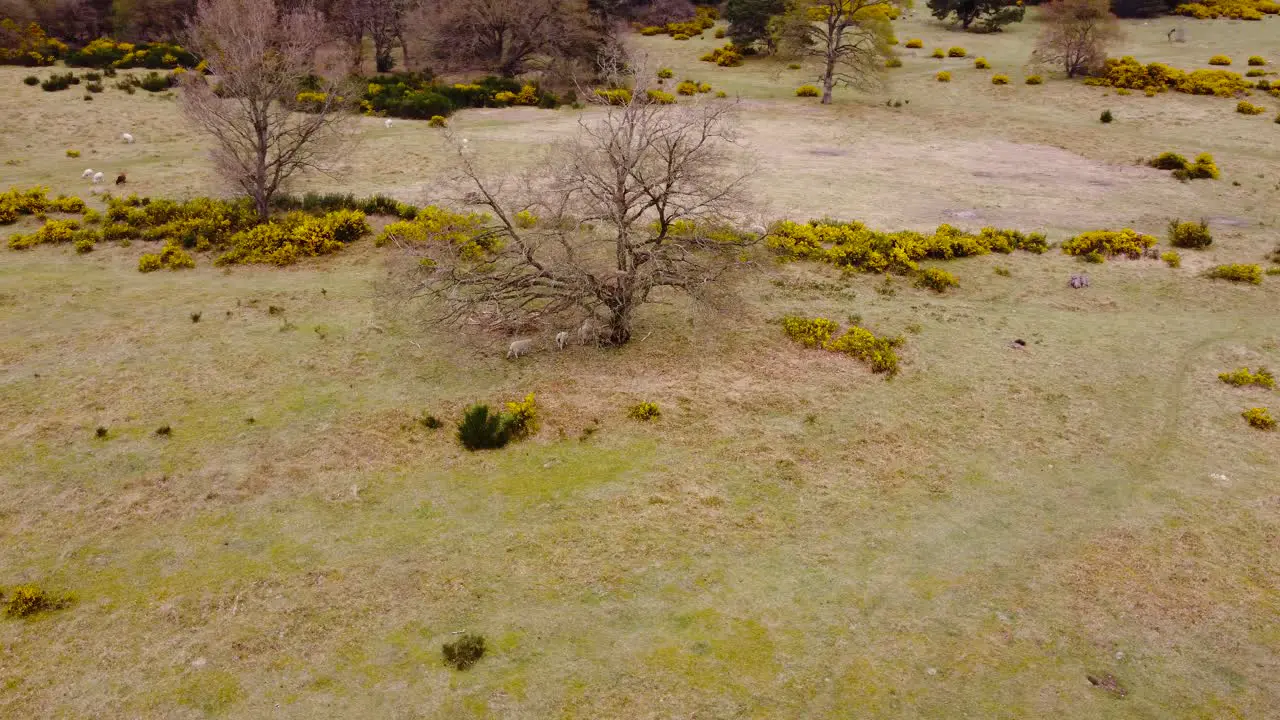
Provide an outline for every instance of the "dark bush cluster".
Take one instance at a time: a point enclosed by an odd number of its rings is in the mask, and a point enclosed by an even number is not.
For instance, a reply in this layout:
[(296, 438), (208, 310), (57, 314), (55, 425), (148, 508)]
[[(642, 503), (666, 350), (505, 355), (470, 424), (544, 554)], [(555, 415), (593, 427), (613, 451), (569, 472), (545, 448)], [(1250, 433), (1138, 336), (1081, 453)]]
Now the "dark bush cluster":
[(1169, 241), (1172, 246), (1180, 248), (1202, 249), (1212, 245), (1212, 235), (1208, 226), (1204, 220), (1197, 222), (1184, 222), (1174, 219), (1169, 223)]
[(109, 38), (100, 38), (66, 55), (66, 64), (73, 67), (173, 69), (178, 67), (193, 68), (198, 66), (200, 59), (179, 45), (164, 42), (148, 43), (132, 43), (113, 40)]
[(486, 645), (483, 636), (476, 634), (466, 633), (453, 642), (443, 644), (442, 653), (445, 664), (457, 670), (467, 670), (482, 658), (486, 650)]
[(16, 586), (8, 594), (0, 592), (0, 601), (3, 605), (6, 617), (19, 619), (26, 618), (42, 613), (64, 608), (71, 604), (73, 598), (69, 595), (48, 592), (35, 584)]
[(495, 413), (485, 404), (476, 404), (466, 409), (462, 419), (457, 426), (457, 436), (461, 444), (469, 450), (494, 449), (500, 448), (513, 441), (523, 439), (535, 433), (539, 425), (535, 396), (531, 393), (521, 401), (506, 403), (506, 412)]
[(286, 211), (301, 211), (314, 214), (332, 212), (338, 210), (358, 210), (368, 215), (394, 216), (407, 220), (412, 220), (417, 216), (419, 208), (411, 204), (403, 203), (384, 195), (375, 195), (365, 198), (360, 198), (350, 193), (308, 193), (298, 196), (281, 193), (273, 196), (271, 205), (273, 210)]
[[(425, 73), (400, 73), (369, 78), (360, 103), (363, 110), (369, 113), (397, 117), (428, 120), (435, 116), (446, 117), (459, 109), (524, 105), (555, 109), (561, 102), (558, 97), (532, 84), (523, 83), (513, 79), (490, 76), (473, 83), (442, 84), (434, 82), (431, 76)], [(307, 94), (315, 94), (319, 87), (303, 86), (299, 100), (310, 99)]]

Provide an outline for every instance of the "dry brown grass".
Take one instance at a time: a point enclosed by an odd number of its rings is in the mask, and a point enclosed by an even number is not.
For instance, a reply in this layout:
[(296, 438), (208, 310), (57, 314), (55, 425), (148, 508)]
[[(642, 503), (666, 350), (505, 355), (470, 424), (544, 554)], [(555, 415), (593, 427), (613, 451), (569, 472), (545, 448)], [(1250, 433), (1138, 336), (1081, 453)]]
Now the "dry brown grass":
[[(575, 348), (505, 363), (500, 340), (460, 340), (379, 299), (383, 255), (368, 243), (292, 269), (198, 267), (185, 273), (136, 273), (142, 243), (80, 256), (54, 248), (0, 253), (0, 586), (30, 581), (76, 593), (76, 606), (34, 620), (0, 622), (0, 716), (65, 716), (758, 717), (962, 717), (1267, 717), (1276, 713), (1280, 441), (1241, 423), (1242, 395), (1215, 379), (1221, 367), (1280, 365), (1276, 284), (1240, 288), (1196, 278), (1200, 266), (1258, 259), (1274, 245), (1276, 149), (1255, 139), (1266, 130), (1215, 98), (1107, 98), (1118, 123), (1096, 124), (1101, 91), (1054, 81), (1001, 98), (965, 70), (942, 92), (908, 56), (896, 95), (919, 95), (898, 111), (873, 98), (821, 110), (784, 96), (796, 78), (697, 64), (698, 43), (652, 42), (678, 71), (745, 94), (745, 128), (760, 157), (760, 188), (776, 214), (854, 216), (884, 227), (999, 224), (1054, 234), (1117, 224), (1160, 233), (1170, 216), (1214, 216), (1215, 245), (1175, 273), (1154, 259), (1089, 266), (1092, 288), (1070, 291), (1064, 281), (1082, 265), (1055, 252), (951, 262), (962, 286), (943, 299), (899, 281), (892, 297), (876, 292), (883, 280), (797, 264), (739, 276), (739, 304), (717, 313), (674, 304), (645, 309), (635, 343), (618, 350)], [(160, 195), (205, 192), (206, 171), (168, 100), (107, 90), (86, 116), (76, 95), (30, 92), (5, 68), (3, 109), (7, 180), (78, 191), (81, 167), (127, 167), (138, 192)], [(388, 132), (372, 120), (341, 181), (310, 178), (305, 188), (388, 192), (412, 201), (441, 194), (440, 136), (407, 121)], [(848, 358), (793, 346), (772, 322), (789, 313), (861, 318), (880, 333), (907, 332), (902, 375), (888, 383)], [(492, 454), (462, 452), (446, 427), (431, 433), (411, 422), (424, 409), (452, 422), (469, 402), (499, 403), (535, 391), (546, 420), (538, 437)], [(464, 112), (453, 127), (517, 166), (538, 157), (530, 141), (571, 131), (571, 111)], [(1182, 185), (1132, 162), (1165, 149), (1214, 152), (1225, 181)], [(439, 647), (461, 629), (485, 634), (491, 651), (465, 675), (444, 668)], [(1244, 56), (1259, 49), (1248, 23), (1194, 23), (1216, 50)], [(1032, 28), (964, 40), (1005, 71)], [(661, 404), (662, 420), (637, 424), (624, 411), (640, 399)], [(1157, 59), (1154, 28), (1131, 25), (1140, 58)], [(947, 33), (923, 23), (897, 33), (943, 46)], [(1118, 700), (1085, 678), (1113, 676), (1128, 693)], [(124, 124), (140, 138), (133, 147), (114, 144)], [(87, 151), (78, 161), (61, 157), (64, 145)]]

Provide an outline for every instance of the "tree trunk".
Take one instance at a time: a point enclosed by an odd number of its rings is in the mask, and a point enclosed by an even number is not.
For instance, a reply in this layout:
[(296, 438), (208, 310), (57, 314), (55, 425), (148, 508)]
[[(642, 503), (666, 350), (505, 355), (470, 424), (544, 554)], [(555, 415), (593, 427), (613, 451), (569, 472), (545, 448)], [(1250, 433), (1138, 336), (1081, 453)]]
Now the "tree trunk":
[(821, 100), (821, 104), (831, 104), (832, 100), (832, 93), (834, 84), (835, 66), (835, 60), (833, 56), (828, 54), (826, 61), (825, 70), (823, 78), (823, 94)]
[(609, 318), (608, 337), (609, 345), (620, 346), (625, 344), (631, 339), (632, 310), (632, 303), (628, 300), (622, 302), (618, 307), (610, 308), (611, 313)]

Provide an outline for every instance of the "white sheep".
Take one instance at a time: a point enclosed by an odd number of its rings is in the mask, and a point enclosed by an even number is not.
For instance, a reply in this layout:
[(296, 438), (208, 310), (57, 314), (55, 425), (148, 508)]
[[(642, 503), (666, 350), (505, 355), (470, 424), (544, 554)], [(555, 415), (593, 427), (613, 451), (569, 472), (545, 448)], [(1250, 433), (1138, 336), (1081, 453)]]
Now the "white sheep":
[(82, 173), (81, 177), (84, 179), (90, 178), (94, 175), (95, 171), (91, 168), (86, 168)]
[(578, 337), (580, 344), (585, 345), (590, 341), (594, 342), (598, 342), (598, 336), (595, 321), (591, 318), (586, 318), (578, 330)]
[(563, 350), (568, 342), (569, 334), (567, 331), (559, 331), (554, 338), (558, 349)]
[(522, 339), (511, 342), (507, 355), (507, 359), (516, 358), (529, 353), (532, 348), (533, 343), (533, 339)]
[(121, 139), (127, 144), (132, 144), (135, 140), (133, 135), (126, 132), (121, 134)]
[(384, 126), (389, 129), (393, 127), (393, 120), (389, 118), (387, 118), (384, 122)]
[(92, 179), (92, 184), (101, 184), (104, 180), (104, 173), (99, 171), (93, 174)]

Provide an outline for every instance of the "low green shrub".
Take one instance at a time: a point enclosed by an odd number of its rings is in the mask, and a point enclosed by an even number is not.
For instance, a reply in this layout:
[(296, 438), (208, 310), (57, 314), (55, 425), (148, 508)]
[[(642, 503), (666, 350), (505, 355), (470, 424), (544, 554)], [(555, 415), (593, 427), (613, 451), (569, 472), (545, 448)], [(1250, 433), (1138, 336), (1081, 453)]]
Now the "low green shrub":
[(623, 88), (617, 88), (615, 89), (597, 89), (594, 94), (609, 105), (628, 105), (632, 100), (632, 93), (629, 89)]
[(99, 93), (103, 92), (103, 86), (101, 82), (90, 82), (86, 84), (86, 90), (91, 93)]
[(1172, 251), (1167, 251), (1161, 254), (1161, 259), (1171, 268), (1179, 268), (1181, 264), (1181, 257), (1179, 253), (1171, 250)]
[(1261, 56), (1254, 55), (1248, 58), (1247, 63), (1250, 66), (1265, 66), (1267, 63), (1265, 59)]
[(908, 40), (905, 44), (905, 48), (918, 49), (923, 48), (923, 40), (918, 38), (914, 38)]
[(34, 86), (40, 84), (40, 81), (38, 77), (34, 75), (28, 75), (23, 80), (24, 84), (30, 86)]
[(171, 74), (162, 74), (158, 72), (151, 71), (137, 81), (137, 85), (144, 90), (154, 93), (164, 91), (177, 85), (177, 79), (175, 75)]
[(895, 56), (891, 56), (885, 60), (885, 68), (899, 68), (903, 66), (903, 61), (899, 58)]
[(68, 149), (64, 151), (67, 158), (76, 158), (80, 157), (81, 153), (79, 150), (73, 149)]
[(466, 633), (453, 642), (443, 644), (442, 653), (445, 664), (457, 670), (464, 671), (475, 665), (485, 654), (486, 646), (484, 638), (478, 634)]
[(1025, 84), (1030, 85), (1039, 85), (1043, 84), (1043, 78), (1039, 75), (1030, 75), (1025, 78)]
[(795, 95), (799, 97), (819, 97), (821, 94), (820, 90), (816, 87), (812, 85), (804, 85), (799, 87), (795, 91)]
[(62, 244), (71, 243), (76, 240), (76, 233), (80, 228), (80, 222), (73, 220), (48, 220), (35, 232), (28, 235), (14, 234), (9, 237), (8, 242), (9, 248), (15, 250), (24, 250), (43, 244)]
[(866, 362), (870, 366), (873, 373), (885, 373), (891, 378), (897, 374), (899, 361), (895, 349), (903, 344), (904, 340), (901, 336), (892, 338), (878, 337), (865, 328), (854, 326), (847, 329), (845, 333), (825, 345), (825, 349), (846, 354)]
[(1104, 124), (1108, 124), (1114, 121), (1114, 116), (1112, 112), (1108, 109), (1102, 112), (1100, 116), (1100, 122)]
[(54, 73), (40, 83), (40, 87), (47, 92), (54, 92), (64, 90), (74, 84), (79, 84), (79, 79), (72, 73)]
[(657, 77), (661, 79), (670, 79), (674, 77), (674, 73), (672, 69), (668, 68), (660, 68), (657, 72)]
[(667, 105), (676, 103), (676, 97), (670, 93), (651, 89), (646, 91), (646, 96), (649, 102), (657, 104)]
[(1237, 387), (1242, 387), (1252, 385), (1270, 389), (1275, 389), (1275, 379), (1272, 373), (1266, 368), (1259, 368), (1256, 373), (1250, 372), (1249, 368), (1245, 367), (1233, 371), (1219, 373), (1218, 378), (1225, 383)]
[(1109, 230), (1092, 231), (1079, 234), (1063, 242), (1062, 249), (1065, 254), (1082, 257), (1086, 257), (1093, 253), (1103, 257), (1112, 257), (1124, 255), (1132, 259), (1140, 258), (1146, 249), (1155, 245), (1157, 241), (1154, 237), (1140, 233), (1128, 228), (1117, 231)]
[(631, 419), (645, 422), (659, 419), (661, 415), (660, 408), (655, 402), (644, 401), (630, 407), (627, 411), (627, 416)]
[(1242, 100), (1237, 103), (1236, 110), (1237, 113), (1248, 115), (1258, 115), (1266, 112), (1266, 108), (1261, 106), (1255, 105), (1247, 101)]
[(947, 71), (939, 71), (935, 76), (936, 81), (941, 82), (951, 82), (951, 73)]
[(344, 245), (372, 232), (363, 212), (357, 210), (338, 210), (317, 218), (295, 213), (288, 214), (281, 219), (258, 225), (235, 234), (230, 240), (231, 249), (216, 260), (216, 264), (272, 264), (280, 266), (292, 264), (304, 258), (330, 254), (341, 250)]
[[(1250, 70), (1246, 71), (1245, 76), (1253, 78), (1266, 76), (1267, 72), (1264, 70), (1255, 68)], [(1260, 89), (1268, 89), (1267, 87), (1263, 87)]]
[(692, 81), (684, 80), (677, 84), (676, 88), (676, 92), (681, 95), (690, 96), (696, 95), (698, 91), (698, 84)]
[(789, 316), (784, 318), (782, 324), (784, 333), (793, 340), (809, 348), (822, 347), (829, 342), (833, 334), (838, 328), (838, 324), (825, 318), (804, 318), (796, 316)]
[(171, 242), (165, 245), (159, 253), (149, 253), (141, 255), (139, 259), (139, 271), (145, 273), (163, 269), (176, 270), (194, 268), (195, 262), (191, 255), (178, 245)]
[(506, 445), (510, 440), (501, 414), (493, 413), (487, 405), (477, 404), (466, 409), (462, 419), (457, 426), (457, 436), (460, 443), (468, 450), (497, 449)]
[(1194, 162), (1185, 169), (1173, 171), (1173, 176), (1181, 180), (1204, 179), (1219, 179), (1220, 173), (1213, 158), (1209, 153), (1201, 153), (1196, 158)]
[(1190, 165), (1189, 161), (1184, 157), (1176, 153), (1170, 152), (1165, 152), (1146, 162), (1148, 166), (1163, 170), (1186, 170)]
[(1208, 62), (1210, 65), (1219, 66), (1229, 66), (1233, 63), (1229, 56), (1219, 54), (1211, 57)]
[(915, 281), (916, 287), (929, 289), (938, 293), (943, 293), (951, 288), (959, 286), (959, 281), (952, 273), (936, 268), (924, 268), (918, 274)]
[(947, 54), (948, 57), (959, 58), (965, 58), (968, 52), (962, 47), (954, 46), (948, 49)]
[(787, 67), (791, 70), (800, 70), (803, 66), (799, 63), (790, 63)]
[(31, 617), (35, 615), (64, 608), (70, 605), (73, 599), (70, 595), (49, 592), (34, 584), (27, 584), (14, 587), (6, 598), (2, 596), (6, 617), (18, 619)]
[(519, 440), (535, 435), (540, 426), (540, 422), (534, 393), (529, 393), (523, 400), (507, 402), (503, 420), (506, 432), (510, 440)]
[(991, 67), (990, 63), (983, 57), (979, 57), (974, 60), (974, 65), (976, 69), (990, 69)]
[(926, 259), (943, 260), (987, 254), (993, 252), (1005, 254), (1018, 250), (1041, 253), (1048, 249), (1048, 244), (1043, 234), (984, 227), (977, 233), (969, 233), (948, 225), (941, 225), (930, 235), (910, 231), (888, 232), (875, 231), (855, 221), (814, 220), (804, 224), (787, 221), (774, 224), (766, 240), (766, 246), (778, 253), (784, 260), (814, 260), (827, 262), (850, 271), (883, 273), (910, 274), (917, 270), (919, 262)]
[(1208, 226), (1204, 220), (1197, 222), (1183, 222), (1176, 219), (1169, 222), (1169, 243), (1174, 247), (1196, 249), (1208, 248), (1212, 243), (1212, 235)]
[(1270, 414), (1268, 408), (1256, 407), (1243, 411), (1242, 416), (1250, 426), (1260, 430), (1269, 431), (1276, 429), (1277, 422)]
[(1214, 279), (1220, 279), (1257, 285), (1262, 283), (1262, 268), (1255, 264), (1222, 264), (1209, 269), (1206, 273), (1207, 277)]
[(946, 57), (945, 51), (941, 48), (936, 48), (931, 52), (931, 57), (937, 59), (942, 59)]
[(995, 266), (993, 271), (996, 275), (1004, 277), (1011, 277), (1013, 273), (1009, 269), (1003, 266)]
[(1006, 85), (1010, 83), (1010, 79), (1007, 75), (1001, 74), (994, 74), (991, 79), (992, 84), (997, 85)]

